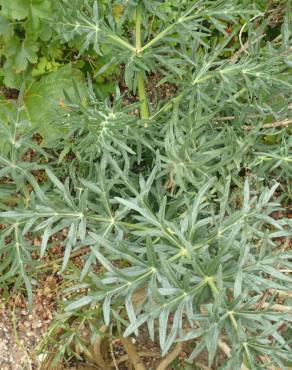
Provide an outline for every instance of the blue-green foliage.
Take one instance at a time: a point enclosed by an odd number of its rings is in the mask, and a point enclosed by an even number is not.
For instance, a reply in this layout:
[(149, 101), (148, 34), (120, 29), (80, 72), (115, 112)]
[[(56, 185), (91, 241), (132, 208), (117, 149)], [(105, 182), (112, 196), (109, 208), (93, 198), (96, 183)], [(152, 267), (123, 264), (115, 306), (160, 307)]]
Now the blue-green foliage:
[[(0, 196), (1, 218), (6, 227), (1, 231), (0, 260), (1, 284), (13, 281), (19, 286), (24, 283), (32, 300), (31, 276), (42, 268), (40, 260), (32, 260), (32, 251), (37, 250), (41, 258), (52, 248), (52, 236), (65, 229), (63, 271), (71, 270), (70, 281), (73, 298), (65, 308), (62, 326), (70, 316), (88, 322), (94, 334), (101, 323), (127, 334), (138, 333), (140, 326), (147, 325), (150, 338), (158, 336), (163, 356), (176, 341), (192, 340), (195, 346), (190, 361), (207, 348), (209, 367), (213, 363), (221, 338), (233, 349), (221, 369), (263, 368), (262, 358), (282, 369), (291, 361), (291, 349), (281, 328), (290, 326), (291, 314), (289, 298), (283, 298), (280, 313), (275, 305), (278, 295), (289, 296), (292, 280), (285, 271), (291, 270), (291, 254), (285, 241), (291, 234), (291, 222), (282, 206), (291, 197), (291, 40), (290, 3), (266, 10), (264, 2), (216, 1), (136, 1), (99, 3), (92, 1), (64, 1), (58, 1), (54, 32), (58, 44), (76, 48), (77, 58), (103, 58), (103, 64), (86, 81), (75, 68), (67, 66), (33, 84), (24, 86), (17, 103), (2, 104), (1, 113), (0, 195), (6, 193), (6, 199)], [(141, 72), (152, 93), (148, 78), (158, 75), (159, 85), (174, 86), (173, 95), (149, 103), (150, 119), (139, 119), (137, 101), (129, 102), (122, 89), (126, 88), (135, 94)], [(122, 77), (113, 83), (114, 92), (99, 94), (95, 77), (118, 70)], [(134, 32), (137, 5), (142, 9), (142, 49), (136, 50)], [(89, 245), (82, 270), (75, 269), (70, 261), (71, 253)], [(272, 18), (279, 10), (282, 15), (275, 39), (268, 39), (267, 32)], [(28, 233), (42, 236), (41, 248), (30, 245)], [(56, 358), (71, 350), (69, 341), (60, 347)], [(36, 142), (37, 134), (42, 134), (43, 146)], [(36, 181), (36, 171), (42, 172), (42, 181)], [(80, 340), (75, 332), (70, 340)], [(34, 157), (26, 159), (32, 149)], [(276, 241), (285, 240), (281, 248)], [(265, 294), (264, 307), (259, 306)], [(281, 211), (284, 217), (275, 218)]]

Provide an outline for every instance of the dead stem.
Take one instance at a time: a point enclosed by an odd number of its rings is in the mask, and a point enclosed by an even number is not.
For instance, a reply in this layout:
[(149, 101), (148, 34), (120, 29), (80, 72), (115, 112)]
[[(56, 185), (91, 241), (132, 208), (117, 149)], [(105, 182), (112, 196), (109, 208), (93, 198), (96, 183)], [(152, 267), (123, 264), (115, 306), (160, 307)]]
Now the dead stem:
[[(138, 353), (139, 357), (149, 357), (160, 358), (160, 354), (158, 352), (144, 351), (139, 351)], [(116, 364), (119, 365), (121, 363), (129, 360), (129, 356), (127, 354), (120, 357), (116, 360)], [(112, 364), (113, 365), (114, 365), (113, 361)]]
[[(37, 270), (39, 270), (51, 267), (63, 262), (64, 257), (60, 257), (52, 261), (48, 261), (48, 262), (43, 264), (36, 267)], [(71, 252), (70, 259), (78, 257), (87, 253), (90, 251), (90, 247), (86, 246), (88, 247), (84, 247), (72, 253)]]
[[(291, 123), (292, 125), (292, 120), (290, 119), (285, 119), (281, 121), (277, 121), (270, 123), (264, 124), (261, 128), (267, 129), (268, 128), (284, 127), (288, 127)], [(216, 120), (218, 122), (231, 121), (235, 119), (235, 116), (227, 116), (225, 117), (217, 117)], [(246, 130), (250, 130), (254, 127), (249, 125), (245, 125), (242, 127)], [(246, 117), (250, 119), (253, 118), (258, 118), (261, 116), (259, 115), (250, 115)]]
[[(231, 354), (231, 349), (226, 343), (219, 339), (218, 341), (218, 345), (220, 349), (224, 352), (227, 357), (229, 358)], [(240, 370), (249, 370), (243, 363)]]
[(134, 367), (135, 370), (146, 370), (146, 369), (138, 353), (137, 352), (135, 347), (129, 338), (121, 337), (120, 336), (120, 340), (126, 351), (128, 355), (128, 358), (131, 363)]
[(102, 335), (102, 334), (106, 332), (107, 328), (104, 324), (100, 329), (101, 335), (98, 335), (94, 343), (90, 348), (89, 351), (91, 355), (91, 359), (94, 363), (99, 368), (103, 370), (109, 370), (111, 369), (111, 365), (107, 362), (104, 355), (103, 354), (103, 350), (102, 350), (104, 343), (106, 340)]
[(181, 352), (182, 350), (182, 343), (177, 343), (173, 350), (168, 354), (164, 357), (156, 369), (157, 370), (166, 370), (171, 363), (176, 359)]
[(201, 370), (212, 370), (212, 369), (205, 365), (200, 362), (197, 362), (196, 360), (195, 365), (201, 368)]
[[(290, 119), (284, 119), (286, 120), (272, 122), (272, 123), (265, 124), (261, 127), (263, 128), (267, 128), (284, 127), (288, 127), (291, 123), (292, 125), (292, 120)], [(243, 126), (245, 130), (246, 129), (250, 129), (253, 127), (247, 126)]]
[(244, 53), (250, 46), (251, 45), (255, 43), (261, 39), (266, 36), (266, 34), (262, 34), (261, 36), (254, 40), (253, 40), (251, 44), (247, 41), (243, 44), (242, 44), (240, 49), (236, 51), (232, 57), (230, 59), (231, 64), (235, 64), (238, 60), (242, 53)]
[(263, 302), (261, 306), (263, 308), (270, 308), (275, 311), (284, 312), (290, 312), (292, 311), (292, 307), (290, 306), (286, 306), (279, 304), (271, 304), (268, 302)]
[(119, 367), (118, 366), (120, 362), (116, 359), (113, 347), (113, 341), (111, 341), (110, 344), (110, 351), (112, 359), (112, 361), (111, 366), (115, 368), (117, 370), (119, 370)]

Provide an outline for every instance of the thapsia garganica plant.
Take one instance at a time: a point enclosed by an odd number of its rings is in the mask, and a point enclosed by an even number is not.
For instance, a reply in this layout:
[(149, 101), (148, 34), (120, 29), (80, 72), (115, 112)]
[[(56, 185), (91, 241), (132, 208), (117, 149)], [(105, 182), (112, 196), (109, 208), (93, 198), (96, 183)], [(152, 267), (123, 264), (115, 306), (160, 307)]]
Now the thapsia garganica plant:
[[(232, 349), (221, 369), (264, 368), (273, 365), (284, 369), (291, 360), (291, 352), (286, 335), (291, 317), (289, 299), (284, 298), (281, 305), (277, 304), (277, 295), (288, 297), (292, 279), (286, 273), (291, 267), (291, 253), (286, 242), (280, 248), (275, 241), (291, 236), (291, 224), (287, 218), (274, 219), (272, 213), (280, 210), (281, 195), (276, 201), (273, 194), (280, 189), (289, 198), (291, 167), (289, 127), (291, 103), (291, 67), (290, 2), (287, 2), (280, 32), (274, 39), (268, 41), (266, 33), (273, 11), (261, 12), (248, 2), (226, 1), (185, 1), (170, 24), (157, 1), (128, 1), (121, 5), (119, 18), (112, 17), (115, 2), (99, 8), (96, 2), (62, 0), (60, 4), (59, 18), (54, 20), (60, 40), (65, 43), (77, 38), (81, 43), (80, 54), (94, 50), (98, 55), (111, 54), (110, 62), (102, 67), (103, 72), (113, 63), (122, 66), (127, 87), (139, 94), (140, 116), (135, 115), (137, 104), (126, 105), (117, 86), (115, 96), (101, 102), (89, 80), (87, 97), (68, 98), (56, 120), (43, 123), (62, 131), (54, 150), (47, 151), (34, 143), (33, 136), (39, 128), (31, 125), (22, 105), (22, 94), (16, 107), (3, 109), (1, 127), (1, 217), (6, 226), (1, 233), (1, 283), (14, 280), (19, 287), (23, 280), (32, 301), (31, 275), (43, 266), (31, 257), (33, 249), (27, 234), (34, 233), (43, 236), (39, 251), (41, 258), (52, 245), (51, 236), (67, 228), (62, 270), (68, 268), (71, 252), (90, 246), (82, 270), (70, 275), (74, 300), (67, 305), (63, 320), (75, 315), (91, 325), (94, 337), (102, 323), (127, 336), (138, 331), (140, 326), (146, 324), (151, 338), (157, 336), (164, 356), (175, 342), (191, 340), (195, 343), (190, 361), (206, 348), (210, 366), (215, 358), (219, 343), (223, 341)], [(146, 93), (147, 77), (152, 73), (161, 77), (161, 83), (175, 84), (176, 94), (156, 105), (150, 103)], [(82, 342), (76, 331), (68, 329), (65, 344), (58, 347), (57, 360), (67, 351), (71, 353), (70, 341)], [(35, 170), (45, 170), (46, 176), (42, 183), (35, 181)], [(235, 40), (239, 35), (241, 45), (236, 51)], [(28, 151), (33, 153), (33, 161), (26, 160)], [(95, 273), (96, 263), (103, 267)], [(80, 95), (76, 85), (76, 97)]]

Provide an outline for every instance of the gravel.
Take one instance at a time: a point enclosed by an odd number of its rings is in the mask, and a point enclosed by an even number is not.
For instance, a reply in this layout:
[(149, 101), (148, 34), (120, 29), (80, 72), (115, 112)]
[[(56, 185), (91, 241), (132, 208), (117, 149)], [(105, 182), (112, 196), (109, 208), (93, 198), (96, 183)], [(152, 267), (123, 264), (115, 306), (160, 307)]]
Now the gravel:
[(34, 305), (34, 309), (31, 313), (27, 310), (25, 301), (18, 298), (12, 298), (8, 301), (0, 300), (0, 370), (38, 370), (40, 365), (38, 360), (37, 347), (43, 338), (52, 319), (50, 308), (40, 304)]

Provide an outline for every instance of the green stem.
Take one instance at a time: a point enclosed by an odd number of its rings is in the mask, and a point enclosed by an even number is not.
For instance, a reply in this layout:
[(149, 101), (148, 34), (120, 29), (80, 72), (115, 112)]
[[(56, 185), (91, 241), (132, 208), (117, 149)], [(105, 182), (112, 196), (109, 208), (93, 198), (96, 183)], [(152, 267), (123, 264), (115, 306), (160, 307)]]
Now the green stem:
[(135, 48), (126, 41), (120, 38), (119, 36), (112, 34), (113, 35), (109, 35), (110, 40), (111, 39), (121, 46), (125, 48), (131, 50), (129, 51), (135, 52), (136, 50)]
[(138, 54), (142, 46), (141, 43), (141, 22), (142, 16), (141, 9), (141, 5), (138, 5), (136, 11), (136, 34), (135, 32), (136, 38), (136, 51)]
[[(149, 112), (147, 98), (145, 88), (144, 74), (141, 70), (141, 72), (138, 72), (137, 80), (138, 86), (138, 91), (141, 108), (140, 106), (140, 114), (141, 118), (146, 120), (149, 119)], [(136, 10), (136, 54), (138, 55), (140, 51), (142, 46), (141, 37), (141, 5), (139, 5)]]
[(216, 298), (217, 295), (218, 297), (219, 292), (217, 287), (215, 283), (214, 284), (214, 279), (213, 277), (209, 277), (206, 279), (209, 286), (212, 292), (214, 298)]
[(156, 43), (159, 41), (169, 33), (175, 27), (180, 23), (184, 23), (191, 20), (196, 18), (197, 16), (196, 14), (195, 16), (191, 16), (187, 17), (183, 16), (178, 19), (178, 20), (171, 24), (162, 31), (146, 44), (141, 48), (140, 52), (144, 52), (147, 48), (151, 47)]
[(176, 25), (176, 23), (174, 23), (172, 24), (162, 31), (155, 37), (145, 45), (141, 48), (140, 52), (142, 52), (146, 50), (148, 48), (152, 46), (169, 33)]
[(146, 94), (145, 89), (144, 77), (143, 72), (138, 72), (138, 89), (139, 99), (141, 104), (141, 108), (140, 114), (142, 119), (149, 119), (149, 112)]

